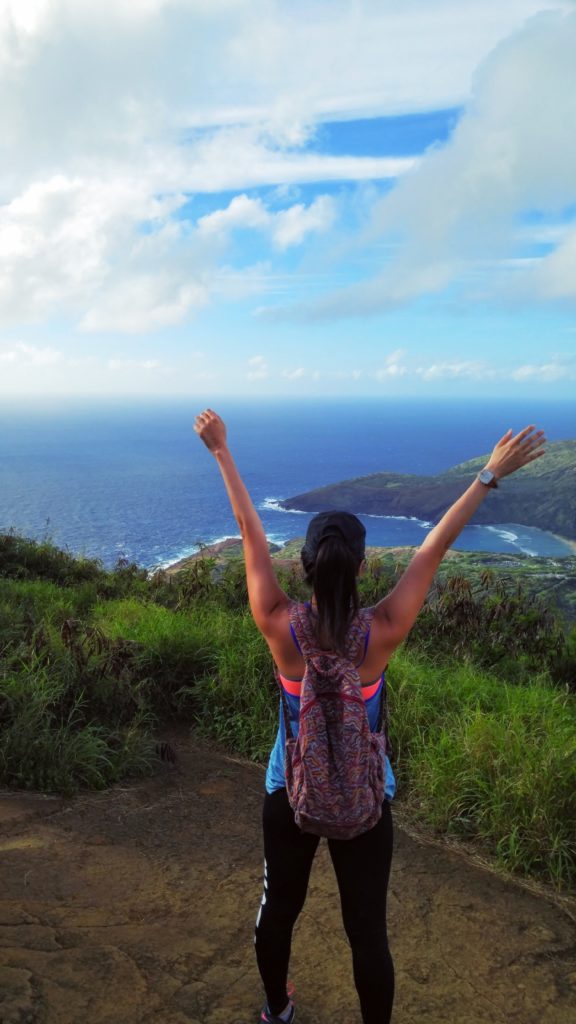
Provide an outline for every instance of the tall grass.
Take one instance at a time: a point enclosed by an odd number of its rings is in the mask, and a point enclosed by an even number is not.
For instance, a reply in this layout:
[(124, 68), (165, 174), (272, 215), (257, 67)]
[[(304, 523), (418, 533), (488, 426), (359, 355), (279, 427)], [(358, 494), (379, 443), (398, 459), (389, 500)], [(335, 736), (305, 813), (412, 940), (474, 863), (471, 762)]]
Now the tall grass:
[(389, 677), (393, 745), (401, 795), (418, 816), (439, 831), (479, 840), (498, 862), (511, 870), (546, 878), (559, 888), (576, 884), (576, 708), (573, 697), (558, 692), (545, 677), (529, 679), (524, 686), (512, 685), (470, 666), (437, 668), (405, 651), (396, 654)]
[(132, 645), (134, 674), (146, 689), (149, 706), (162, 718), (190, 717), (192, 693), (195, 681), (209, 671), (216, 656), (210, 630), (206, 626), (206, 611), (201, 607), (188, 612), (178, 612), (130, 598), (122, 601), (101, 602), (94, 611), (93, 621), (106, 637), (120, 643)]
[(260, 761), (266, 757), (271, 748), (277, 723), (278, 700), (271, 656), (249, 613), (245, 611), (234, 613), (213, 609), (205, 613), (205, 635), (210, 637), (214, 658), (211, 668), (195, 685), (196, 720), (201, 731), (214, 736), (242, 755)]
[(127, 727), (96, 722), (91, 716), (88, 698), (81, 692), (71, 693), (65, 681), (57, 679), (45, 669), (37, 667), (30, 672), (23, 671), (2, 677), (0, 689), (0, 781), (5, 785), (20, 788), (59, 792), (69, 796), (84, 786), (100, 790), (127, 775), (147, 773), (153, 769), (155, 757), (145, 712), (137, 713)]

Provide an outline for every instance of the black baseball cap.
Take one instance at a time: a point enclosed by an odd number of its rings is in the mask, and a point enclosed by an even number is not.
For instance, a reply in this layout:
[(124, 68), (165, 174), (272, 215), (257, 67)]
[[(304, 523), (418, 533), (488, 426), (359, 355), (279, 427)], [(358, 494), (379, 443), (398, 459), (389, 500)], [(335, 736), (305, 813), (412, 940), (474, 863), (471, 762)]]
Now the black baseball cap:
[(320, 513), (313, 517), (309, 524), (304, 545), (301, 551), (302, 562), (306, 573), (310, 572), (314, 566), (320, 544), (329, 537), (338, 536), (344, 541), (356, 559), (359, 567), (365, 556), (365, 545), (366, 529), (357, 517), (351, 513), (343, 511), (330, 511)]

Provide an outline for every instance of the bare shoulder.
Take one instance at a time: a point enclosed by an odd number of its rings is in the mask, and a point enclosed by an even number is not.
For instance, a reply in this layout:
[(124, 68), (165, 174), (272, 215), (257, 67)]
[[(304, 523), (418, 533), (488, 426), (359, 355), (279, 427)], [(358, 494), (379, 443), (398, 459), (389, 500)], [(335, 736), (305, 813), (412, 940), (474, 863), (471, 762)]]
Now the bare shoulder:
[(298, 608), (298, 603), (288, 598), (285, 603), (280, 606), (268, 617), (264, 628), (260, 628), (274, 661), (280, 672), (291, 678), (301, 678), (304, 669), (302, 657), (294, 641), (290, 627), (292, 619)]
[(269, 646), (278, 644), (282, 644), (284, 638), (290, 638), (290, 624), (295, 603), (288, 596), (283, 594), (281, 599), (277, 603), (265, 616), (261, 616), (256, 621), (257, 625)]

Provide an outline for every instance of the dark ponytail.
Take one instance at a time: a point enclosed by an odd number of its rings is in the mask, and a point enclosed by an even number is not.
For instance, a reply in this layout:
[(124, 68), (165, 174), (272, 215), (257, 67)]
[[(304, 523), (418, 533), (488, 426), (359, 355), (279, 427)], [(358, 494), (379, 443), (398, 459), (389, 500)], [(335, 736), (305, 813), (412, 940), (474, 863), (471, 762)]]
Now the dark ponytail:
[(314, 564), (306, 576), (313, 587), (318, 611), (318, 642), (323, 649), (344, 653), (346, 635), (351, 621), (358, 611), (359, 603), (356, 581), (359, 565), (357, 559), (343, 538), (333, 533), (320, 542)]

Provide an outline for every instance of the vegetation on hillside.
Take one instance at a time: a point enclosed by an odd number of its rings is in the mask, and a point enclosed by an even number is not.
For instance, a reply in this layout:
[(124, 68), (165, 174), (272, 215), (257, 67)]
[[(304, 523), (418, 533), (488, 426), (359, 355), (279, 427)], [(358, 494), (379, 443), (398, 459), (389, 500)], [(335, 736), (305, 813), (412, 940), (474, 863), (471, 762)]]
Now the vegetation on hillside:
[[(0, 782), (6, 786), (73, 793), (82, 787), (102, 788), (129, 776), (154, 771), (157, 764), (154, 735), (162, 722), (187, 722), (245, 756), (265, 760), (276, 729), (278, 703), (270, 656), (248, 612), (243, 565), (238, 559), (219, 565), (210, 557), (199, 558), (176, 576), (161, 573), (150, 579), (139, 567), (123, 564), (110, 573), (94, 562), (76, 560), (46, 543), (40, 545), (8, 535), (0, 538)], [(394, 657), (388, 674), (394, 763), (399, 785), (398, 796), (415, 816), (437, 830), (472, 839), (506, 868), (547, 879), (560, 889), (576, 885), (576, 649), (574, 632), (567, 631), (555, 612), (513, 582), (512, 586), (489, 574), (475, 583), (460, 574), (441, 580), (404, 648)], [(361, 582), (363, 604), (373, 603), (393, 585), (398, 566), (371, 559)], [(294, 597), (306, 593), (299, 571), (285, 558), (280, 567), (285, 587)]]

